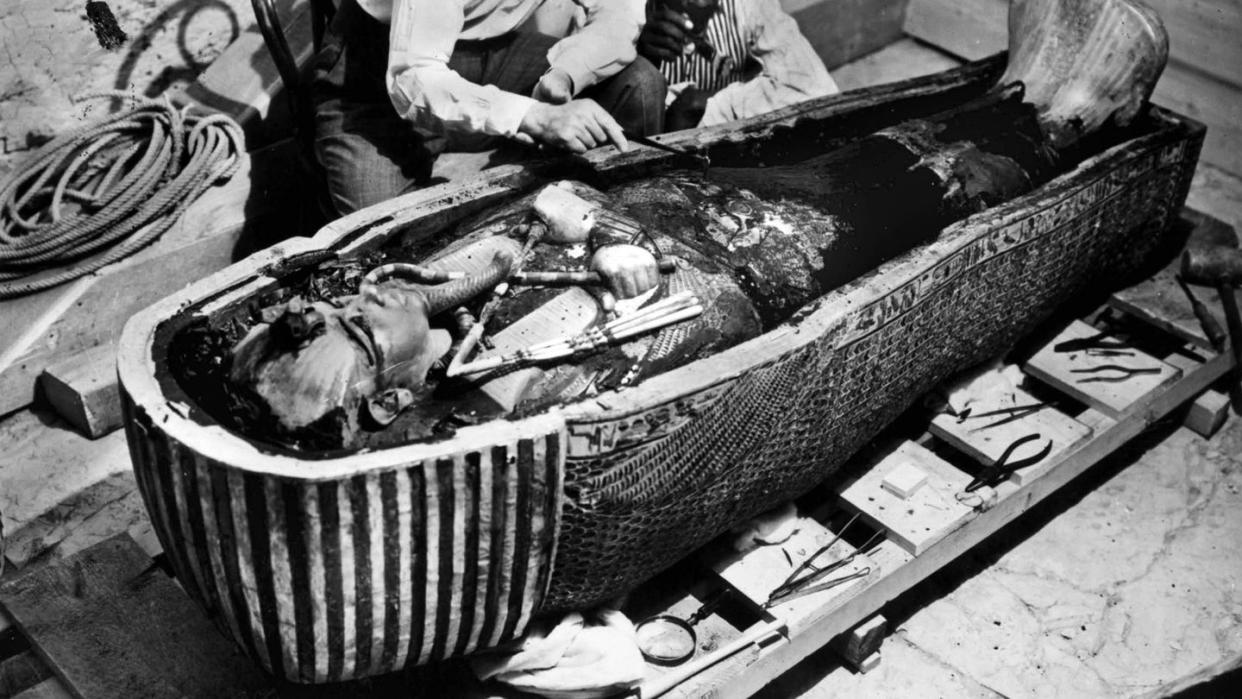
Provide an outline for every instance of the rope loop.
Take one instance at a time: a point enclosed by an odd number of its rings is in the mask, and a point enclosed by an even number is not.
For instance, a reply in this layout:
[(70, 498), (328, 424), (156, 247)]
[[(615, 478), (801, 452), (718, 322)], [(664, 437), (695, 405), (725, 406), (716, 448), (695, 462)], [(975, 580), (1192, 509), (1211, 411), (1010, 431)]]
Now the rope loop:
[(153, 99), (122, 92), (101, 92), (83, 96), (74, 102), (96, 99), (117, 100), (123, 108), (54, 138), (29, 157), (26, 162), (0, 183), (0, 300), (30, 294), (76, 279), (133, 254), (165, 233), (209, 186), (227, 181), (238, 169), (246, 149), (241, 126), (224, 114), (197, 116), (187, 107), (178, 111), (167, 98)]

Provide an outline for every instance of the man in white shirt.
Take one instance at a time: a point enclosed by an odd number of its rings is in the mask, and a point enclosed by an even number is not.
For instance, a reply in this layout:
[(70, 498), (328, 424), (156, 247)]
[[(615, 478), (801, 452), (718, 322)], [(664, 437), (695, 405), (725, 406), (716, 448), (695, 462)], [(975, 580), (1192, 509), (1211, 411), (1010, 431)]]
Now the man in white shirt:
[(838, 92), (837, 86), (792, 17), (783, 10), (779, 0), (649, 0), (649, 16), (638, 43), (639, 53), (659, 66), (670, 87), (670, 105), (665, 117), (667, 130), (707, 126), (754, 116), (802, 101)]
[(649, 61), (636, 56), (635, 44), (644, 20), (644, 0), (574, 0), (584, 13), (580, 31), (559, 40), (524, 28), (544, 0), (342, 0), (315, 61), (316, 155), (326, 171), (330, 194), (339, 213), (344, 214), (427, 184), (436, 157), (453, 141), (477, 143), (479, 137), (505, 138), (579, 152), (610, 143), (626, 148), (625, 132), (649, 136), (662, 131), (665, 82)]

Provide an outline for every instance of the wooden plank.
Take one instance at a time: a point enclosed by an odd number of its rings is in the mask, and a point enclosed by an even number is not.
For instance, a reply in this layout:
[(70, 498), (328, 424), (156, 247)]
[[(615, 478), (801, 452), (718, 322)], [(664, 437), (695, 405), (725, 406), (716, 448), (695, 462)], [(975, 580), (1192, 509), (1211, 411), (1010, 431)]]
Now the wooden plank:
[(163, 551), (151, 525), (146, 507), (138, 490), (132, 470), (127, 469), (83, 488), (32, 519), (7, 536), (7, 555), (14, 566), (23, 567), (36, 560), (43, 561), (60, 560), (119, 534), (128, 533), (150, 557)]
[[(809, 557), (836, 538), (836, 534), (814, 519), (802, 516), (792, 537), (782, 544), (762, 546), (742, 553), (723, 546), (712, 546), (702, 556), (705, 563), (733, 588), (760, 607), (767, 602), (772, 592), (784, 583), (790, 574)], [(846, 594), (866, 578), (859, 578), (851, 582), (776, 604), (767, 611), (784, 621), (790, 634), (796, 634), (817, 623), (821, 611), (829, 601)], [(868, 570), (873, 576), (879, 572), (877, 564), (864, 554), (858, 554), (851, 563), (843, 565), (832, 577), (842, 577)], [(854, 547), (842, 540), (817, 558), (815, 565), (821, 567), (843, 559), (856, 551)]]
[[(1038, 351), (1023, 367), (1027, 373), (1067, 395), (1114, 418), (1118, 418), (1136, 409), (1140, 409), (1149, 399), (1177, 381), (1183, 375), (1180, 370), (1136, 349), (1124, 350), (1132, 356), (1098, 356), (1086, 351), (1059, 352), (1054, 349), (1057, 344), (1096, 335), (1099, 331), (1086, 323), (1076, 320)], [(1117, 382), (1103, 381), (1099, 379), (1121, 376), (1115, 371), (1084, 373), (1110, 365), (1137, 369), (1154, 370), (1152, 374), (1136, 374)]]
[(203, 697), (234, 696), (268, 686), (268, 681), (153, 562), (126, 534), (103, 542), (57, 564), (33, 568), (0, 586), (0, 599), (30, 641), (61, 679), (82, 697)]
[(48, 366), (69, 356), (117, 339), (126, 320), (139, 310), (178, 289), (232, 263), (242, 246), (274, 242), (270, 239), (297, 232), (289, 204), (294, 201), (300, 184), (293, 146), (287, 142), (249, 155), (236, 175), (225, 185), (213, 187), (188, 208), (187, 212), (159, 241), (133, 256), (68, 285), (17, 301), (13, 312), (8, 301), (0, 301), (0, 327), (13, 327), (18, 320), (29, 323), (27, 333), (0, 336), (0, 416), (23, 407), (34, 401), (37, 378)]
[[(985, 466), (994, 465), (1015, 441), (1032, 434), (1039, 434), (1041, 439), (1020, 446), (1008, 457), (1011, 462), (1037, 455), (1050, 441), (1052, 448), (1048, 455), (1038, 463), (1015, 472), (1011, 477), (1019, 486), (1038, 476), (1056, 461), (1057, 455), (1091, 437), (1091, 430), (1067, 415), (1049, 406), (1021, 418), (990, 427), (991, 423), (1003, 420), (1005, 416), (961, 420), (946, 413), (937, 414), (931, 423), (930, 432)], [(972, 415), (1011, 407), (1035, 405), (1040, 402), (1028, 393), (1016, 388), (1006, 394), (992, 393), (971, 404)]]
[[(921, 554), (949, 533), (976, 516), (973, 508), (957, 500), (955, 494), (962, 491), (972, 478), (915, 442), (903, 442), (882, 456), (859, 477), (842, 483), (837, 489), (844, 506), (852, 511), (861, 513), (867, 524), (886, 531), (889, 538), (914, 556)], [(928, 474), (928, 483), (907, 500), (881, 487), (881, 482), (888, 472), (906, 463), (913, 463)]]
[[(1200, 57), (1195, 34), (1223, 32), (1229, 35), (1227, 53), (1242, 53), (1242, 43), (1233, 38), (1238, 26), (1223, 24), (1209, 29), (1175, 25), (1169, 21), (1174, 18), (1180, 20), (1194, 14), (1211, 17), (1212, 13), (1197, 10), (1188, 14), (1181, 12), (1161, 12), (1172, 35), (1171, 60), (1153, 94), (1153, 101), (1206, 123), (1209, 127), (1202, 155), (1203, 160), (1234, 173), (1242, 174), (1242, 90), (1237, 81), (1236, 63), (1208, 65), (1212, 59)], [(986, 57), (1007, 48), (1007, 0), (911, 0), (906, 16), (905, 31), (913, 36), (969, 60)], [(1183, 4), (1185, 0), (1162, 0), (1161, 5)]]
[(122, 423), (121, 407), (116, 375), (116, 347), (112, 342), (89, 349), (49, 366), (40, 378), (43, 395), (54, 410), (81, 433), (92, 438), (97, 438), (119, 428)]
[[(90, 486), (118, 473), (128, 472), (132, 469), (123, 432), (115, 432), (96, 440), (84, 438), (53, 414), (42, 411), (22, 410), (0, 422), (0, 488), (0, 517), (6, 536), (13, 538), (28, 524)], [(21, 545), (11, 544), (14, 555), (21, 554)]]
[(1229, 359), (1218, 355), (1188, 373), (1168, 390), (1152, 396), (1150, 402), (1118, 421), (1091, 409), (1077, 419), (1095, 430), (1096, 437), (1067, 452), (1060, 464), (1026, 487), (1007, 482), (998, 486), (996, 504), (952, 532), (921, 556), (912, 557), (894, 541), (883, 542), (870, 556), (880, 564), (882, 574), (869, 578), (857, 592), (843, 599), (819, 623), (768, 652), (741, 658), (726, 668), (715, 668), (678, 688), (671, 696), (694, 697), (711, 692), (716, 698), (749, 697), (775, 677), (875, 613), (882, 606), (938, 570), (1040, 502), (1142, 432), (1148, 426), (1205, 389), (1229, 369)]
[(55, 678), (50, 678), (33, 687), (32, 687), (13, 697), (12, 699), (74, 699), (74, 695), (67, 689), (61, 681)]
[(795, 18), (805, 36), (830, 70), (881, 48), (901, 38), (907, 0), (781, 0), (782, 7)]
[(26, 651), (0, 661), (0, 697), (9, 697), (32, 687), (51, 677), (51, 672), (45, 664), (37, 658), (33, 652)]

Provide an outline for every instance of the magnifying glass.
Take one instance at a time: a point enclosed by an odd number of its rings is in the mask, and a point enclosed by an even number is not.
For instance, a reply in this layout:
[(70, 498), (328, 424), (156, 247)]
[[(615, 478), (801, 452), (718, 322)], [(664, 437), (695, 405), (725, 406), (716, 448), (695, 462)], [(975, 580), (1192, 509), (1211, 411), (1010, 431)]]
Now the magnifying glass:
[(677, 665), (693, 657), (697, 646), (697, 634), (694, 629), (695, 625), (711, 614), (727, 596), (728, 588), (718, 591), (688, 618), (683, 619), (670, 614), (658, 614), (641, 621), (636, 627), (638, 647), (644, 658), (653, 663), (666, 666)]

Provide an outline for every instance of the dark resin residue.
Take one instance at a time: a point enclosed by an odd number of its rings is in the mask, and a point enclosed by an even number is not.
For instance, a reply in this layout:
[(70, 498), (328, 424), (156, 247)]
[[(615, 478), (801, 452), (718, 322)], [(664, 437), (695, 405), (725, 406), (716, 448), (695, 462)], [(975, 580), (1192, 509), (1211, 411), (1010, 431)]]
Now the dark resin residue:
[(128, 39), (128, 35), (120, 28), (112, 11), (106, 2), (92, 0), (86, 3), (86, 10), (87, 20), (91, 24), (100, 45), (107, 50), (115, 50), (123, 46)]
[[(947, 225), (1036, 188), (1076, 162), (1078, 154), (1055, 153), (1044, 141), (1031, 106), (1021, 103), (1020, 90), (1003, 90), (932, 118), (911, 120), (798, 163), (765, 168), (713, 168), (710, 172), (678, 171), (627, 182), (604, 194), (585, 189), (581, 193), (639, 221), (660, 252), (679, 264), (655, 298), (683, 291), (693, 292), (705, 308), (699, 316), (632, 341), (626, 345), (546, 367), (518, 402), (512, 416), (528, 415), (590, 394), (630, 385), (726, 349), (786, 322), (813, 300), (856, 279), (898, 255), (935, 239)], [(342, 434), (349, 417), (337, 410), (293, 434), (281, 427), (260, 399), (229, 383), (229, 349), (256, 323), (263, 308), (297, 297), (307, 301), (329, 301), (356, 293), (363, 274), (386, 261), (427, 261), (496, 235), (522, 239), (520, 224), (532, 221), (531, 195), (501, 206), (437, 236), (424, 236), (346, 261), (334, 261), (292, 272), (280, 289), (180, 331), (170, 346), (170, 364), (182, 387), (207, 413), (253, 440), (315, 453), (342, 448), (375, 448), (448, 436), (460, 427), (503, 417), (505, 412), (471, 382), (445, 379), (443, 365), (432, 368), (413, 405), (385, 429), (363, 423), (362, 433)], [(486, 335), (493, 335), (564, 292), (554, 288), (517, 288), (490, 321)], [(525, 261), (527, 271), (582, 270), (590, 261), (584, 249), (540, 244)], [(444, 312), (431, 325), (454, 331), (453, 320)], [(466, 305), (477, 316), (487, 295)]]

